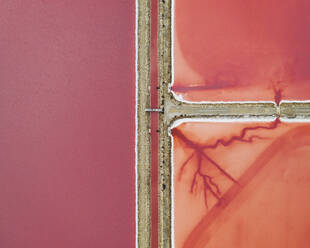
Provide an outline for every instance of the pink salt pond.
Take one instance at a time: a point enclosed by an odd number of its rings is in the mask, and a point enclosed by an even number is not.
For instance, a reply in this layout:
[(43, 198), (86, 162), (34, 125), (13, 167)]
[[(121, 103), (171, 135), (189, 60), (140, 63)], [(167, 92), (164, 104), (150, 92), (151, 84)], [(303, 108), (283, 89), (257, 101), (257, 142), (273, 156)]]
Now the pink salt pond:
[(310, 178), (310, 124), (292, 123), (284, 123), (278, 120), (271, 122), (198, 122), (184, 123), (172, 129), (173, 143), (173, 172), (174, 176), (173, 185), (173, 208), (174, 240), (175, 248), (258, 248), (309, 247), (310, 239)]
[(267, 101), (274, 100), (276, 91), (281, 92), (282, 99), (289, 100), (308, 100), (310, 96), (310, 28), (310, 19), (309, 15), (310, 7), (310, 0), (291, 0), (287, 1), (275, 0), (253, 0), (249, 1), (237, 0), (233, 1), (229, 0), (216, 1), (212, 0), (174, 0), (174, 42), (173, 46), (174, 58), (173, 64), (174, 74), (172, 90), (179, 99), (196, 102), (203, 101)]

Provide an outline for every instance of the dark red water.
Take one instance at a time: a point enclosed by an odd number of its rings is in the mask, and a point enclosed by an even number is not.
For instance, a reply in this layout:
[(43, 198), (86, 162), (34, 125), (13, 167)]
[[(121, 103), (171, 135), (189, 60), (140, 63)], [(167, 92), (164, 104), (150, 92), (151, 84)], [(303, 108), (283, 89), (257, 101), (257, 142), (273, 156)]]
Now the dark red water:
[(134, 247), (135, 230), (134, 155), (134, 73), (135, 8), (134, 0), (122, 1), (96, 0), (92, 1), (76, 0), (34, 1), (3, 0), (0, 7), (0, 161), (0, 198), (0, 243), (1, 247), (23, 248)]

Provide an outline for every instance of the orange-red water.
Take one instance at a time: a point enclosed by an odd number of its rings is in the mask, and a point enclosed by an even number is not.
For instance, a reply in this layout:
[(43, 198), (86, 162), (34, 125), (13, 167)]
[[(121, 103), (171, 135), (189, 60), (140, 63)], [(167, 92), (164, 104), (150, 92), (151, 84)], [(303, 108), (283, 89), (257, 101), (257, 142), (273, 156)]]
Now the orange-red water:
[(175, 0), (174, 49), (174, 83), (172, 90), (186, 100), (193, 101), (238, 101), (261, 100), (273, 100), (274, 88), (282, 90), (283, 99), (290, 100), (307, 100), (310, 96), (310, 45), (309, 17), (310, 5), (309, 0), (251, 0), (247, 1), (237, 0), (233, 1), (229, 0), (198, 0), (194, 1), (182, 0)]
[(175, 248), (185, 248), (258, 247), (276, 248), (281, 247), (308, 247), (309, 242), (310, 214), (308, 210), (310, 206), (310, 201), (307, 196), (310, 192), (310, 168), (308, 164), (310, 151), (310, 124), (284, 123), (277, 120), (270, 123), (185, 123), (172, 130), (174, 141), (173, 153), (174, 159), (174, 220)]

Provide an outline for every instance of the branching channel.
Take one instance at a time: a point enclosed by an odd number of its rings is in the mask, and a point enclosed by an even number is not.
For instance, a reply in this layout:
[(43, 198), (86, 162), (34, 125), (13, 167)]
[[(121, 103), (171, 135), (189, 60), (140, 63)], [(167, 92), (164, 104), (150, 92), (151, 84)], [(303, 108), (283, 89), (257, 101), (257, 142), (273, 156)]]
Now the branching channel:
[(183, 134), (178, 128), (174, 128), (172, 131), (173, 136), (181, 141), (188, 147), (192, 149), (193, 151), (189, 157), (185, 161), (181, 166), (178, 176), (178, 180), (181, 180), (185, 168), (193, 158), (197, 158), (197, 165), (191, 182), (190, 191), (192, 194), (198, 188), (198, 184), (201, 183), (203, 187), (203, 193), (205, 206), (208, 207), (208, 192), (220, 202), (222, 194), (220, 187), (214, 180), (214, 178), (203, 170), (203, 166), (208, 164), (212, 166), (222, 174), (226, 178), (235, 184), (239, 184), (237, 180), (231, 175), (219, 164), (208, 155), (207, 151), (212, 149), (216, 149), (220, 146), (227, 147), (231, 145), (235, 142), (252, 143), (257, 139), (262, 139), (262, 137), (255, 135), (246, 136), (250, 134), (249, 131), (260, 130), (271, 130), (276, 128), (280, 123), (280, 119), (278, 118), (269, 125), (259, 125), (251, 127), (246, 127), (242, 129), (239, 135), (235, 135), (230, 138), (226, 140), (221, 138), (217, 140), (212, 144), (207, 144), (201, 145), (195, 143)]

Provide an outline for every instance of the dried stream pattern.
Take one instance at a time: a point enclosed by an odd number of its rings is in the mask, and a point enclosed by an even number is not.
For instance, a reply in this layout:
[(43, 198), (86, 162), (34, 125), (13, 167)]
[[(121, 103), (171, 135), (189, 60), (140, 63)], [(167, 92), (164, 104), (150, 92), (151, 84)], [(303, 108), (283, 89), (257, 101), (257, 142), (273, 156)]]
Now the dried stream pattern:
[[(241, 247), (306, 247), (310, 241), (307, 234), (310, 227), (309, 211), (310, 201), (305, 198), (305, 194), (310, 193), (310, 168), (308, 164), (310, 148), (310, 124), (284, 123), (277, 119), (269, 123), (185, 123), (173, 129), (172, 133), (174, 140), (174, 169), (175, 173), (174, 188), (175, 193), (174, 204), (175, 247), (192, 248)], [(272, 236), (268, 239), (261, 239), (266, 235)], [(277, 235), (272, 233), (278, 229)]]
[(250, 134), (247, 138), (247, 134), (253, 131), (262, 129), (263, 130), (271, 130), (277, 128), (281, 121), (277, 118), (274, 122), (267, 126), (259, 125), (251, 127), (246, 127), (242, 129), (239, 135), (235, 135), (226, 140), (221, 138), (216, 140), (214, 144), (206, 144), (204, 145), (196, 144), (184, 135), (180, 129), (176, 128), (172, 130), (172, 134), (175, 138), (179, 138), (187, 146), (194, 150), (193, 152), (186, 160), (182, 165), (179, 174), (178, 179), (181, 180), (184, 170), (190, 160), (195, 156), (197, 157), (197, 167), (194, 173), (192, 181), (190, 188), (190, 192), (193, 193), (195, 186), (197, 187), (200, 178), (203, 185), (203, 191), (204, 199), (206, 207), (208, 207), (207, 198), (207, 192), (210, 192), (213, 197), (214, 197), (220, 202), (222, 193), (218, 184), (214, 181), (213, 177), (208, 174), (208, 171), (204, 172), (202, 168), (205, 162), (213, 166), (222, 174), (228, 179), (235, 184), (239, 185), (238, 181), (224, 169), (224, 168), (208, 155), (207, 150), (211, 149), (215, 149), (219, 146), (229, 147), (231, 145), (235, 142), (252, 143), (256, 139), (264, 139), (258, 135)]
[(175, 0), (174, 27), (174, 81), (171, 89), (176, 94), (188, 101), (246, 101), (253, 100), (268, 101), (273, 99), (273, 88), (275, 87), (283, 89), (283, 97), (288, 100), (308, 100), (310, 96), (310, 74), (308, 69), (310, 62), (310, 48), (309, 44), (310, 34), (310, 20), (309, 16), (310, 6), (310, 1), (306, 0), (251, 0), (247, 1), (239, 0), (232, 1), (228, 0), (217, 1), (213, 0), (197, 0), (193, 2), (186, 0)]

